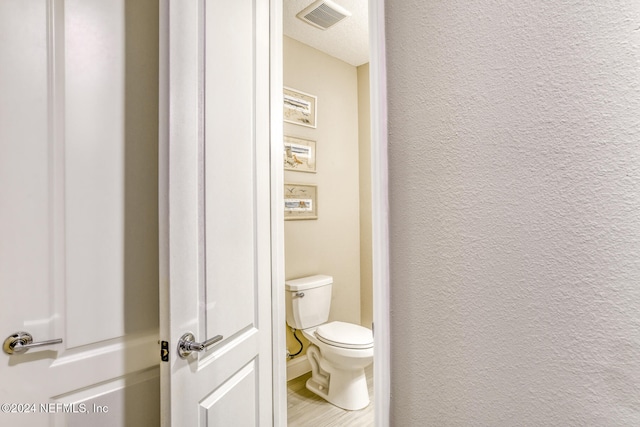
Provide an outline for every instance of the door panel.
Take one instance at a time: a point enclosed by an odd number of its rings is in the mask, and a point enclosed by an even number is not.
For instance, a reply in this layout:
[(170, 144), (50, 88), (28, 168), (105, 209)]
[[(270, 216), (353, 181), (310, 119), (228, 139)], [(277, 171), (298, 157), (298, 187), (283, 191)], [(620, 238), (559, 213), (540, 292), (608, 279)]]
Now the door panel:
[(257, 324), (256, 288), (258, 284), (255, 243), (257, 239), (256, 216), (261, 213), (255, 210), (256, 187), (254, 167), (256, 159), (256, 143), (254, 127), (255, 115), (253, 105), (256, 96), (254, 85), (256, 78), (253, 20), (255, 12), (251, 1), (244, 0), (238, 2), (225, 13), (221, 13), (215, 2), (206, 2), (205, 7), (206, 21), (203, 29), (205, 38), (204, 147), (205, 192), (204, 197), (206, 269), (205, 273), (206, 327), (213, 333), (231, 337)]
[[(38, 341), (62, 338), (63, 343), (28, 350), (25, 354), (0, 354), (0, 403), (34, 404), (29, 414), (0, 411), (0, 425), (77, 425), (81, 419), (93, 425), (158, 425), (159, 419), (157, 248), (157, 169), (154, 159), (157, 155), (157, 7), (153, 1), (95, 0), (1, 0), (0, 5), (0, 235), (0, 315), (0, 341), (14, 332), (27, 331)], [(106, 413), (92, 413), (93, 404), (109, 407)], [(144, 422), (132, 409), (145, 411)], [(88, 414), (77, 414), (82, 403)], [(139, 87), (137, 95), (128, 89), (132, 86)]]
[(255, 370), (255, 363), (252, 362), (246, 366), (230, 378), (200, 403), (201, 407), (201, 419), (205, 421), (201, 425), (221, 426), (222, 425), (230, 425), (248, 426), (257, 424), (256, 416), (258, 407), (256, 400), (258, 394), (256, 389), (257, 377)]
[[(12, 2), (0, 2), (0, 69), (0, 184), (0, 235), (4, 236), (0, 241), (0, 291), (7, 292), (10, 287), (18, 286), (30, 297), (29, 304), (4, 304), (3, 311), (6, 317), (4, 334), (24, 329), (23, 321), (28, 318), (34, 336), (53, 337), (50, 323), (51, 313), (48, 296), (40, 290), (48, 290), (53, 285), (50, 261), (50, 249), (49, 191), (48, 114), (49, 110), (47, 88), (48, 70), (47, 39), (47, 10), (45, 2)], [(1, 301), (21, 301), (8, 294)], [(34, 264), (43, 268), (33, 268)]]
[[(205, 0), (197, 2), (165, 2), (167, 26), (168, 97), (165, 105), (168, 121), (163, 148), (166, 155), (161, 162), (161, 195), (167, 193), (161, 237), (163, 267), (161, 281), (165, 286), (161, 317), (163, 338), (170, 342), (170, 362), (163, 365), (163, 425), (225, 425), (272, 425), (271, 310), (269, 84), (269, 3), (264, 1), (241, 0), (232, 2)], [(222, 334), (223, 339), (206, 350), (192, 353), (184, 359), (178, 356), (177, 347), (180, 337), (187, 332), (192, 332), (197, 343)]]
[[(125, 77), (123, 70), (125, 51), (119, 47), (124, 45), (124, 1), (66, 0), (64, 4), (65, 12), (65, 39), (64, 50), (65, 88), (64, 155), (65, 161), (66, 237), (67, 247), (65, 268), (66, 284), (69, 294), (67, 313), (70, 327), (67, 334), (67, 346), (72, 347), (85, 345), (95, 340), (107, 340), (124, 334), (123, 287), (108, 284), (121, 282), (124, 263), (122, 251), (124, 244), (124, 145), (124, 97)], [(85, 250), (94, 242), (101, 242), (89, 251)]]

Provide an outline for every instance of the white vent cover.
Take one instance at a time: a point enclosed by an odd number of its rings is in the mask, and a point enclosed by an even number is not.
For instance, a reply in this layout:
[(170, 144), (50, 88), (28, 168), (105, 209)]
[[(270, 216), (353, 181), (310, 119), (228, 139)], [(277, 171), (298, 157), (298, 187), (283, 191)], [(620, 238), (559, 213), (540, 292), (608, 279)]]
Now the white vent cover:
[(350, 12), (340, 6), (329, 0), (320, 0), (315, 2), (296, 15), (300, 19), (307, 23), (320, 29), (325, 30), (347, 17), (351, 16)]

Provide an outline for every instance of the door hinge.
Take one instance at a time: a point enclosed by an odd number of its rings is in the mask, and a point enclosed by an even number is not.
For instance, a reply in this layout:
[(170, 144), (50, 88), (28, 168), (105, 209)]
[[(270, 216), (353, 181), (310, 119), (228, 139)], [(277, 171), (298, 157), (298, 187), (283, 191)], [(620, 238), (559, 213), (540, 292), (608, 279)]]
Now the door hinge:
[(169, 361), (169, 343), (166, 341), (161, 341), (161, 352), (160, 350), (161, 359), (164, 363)]

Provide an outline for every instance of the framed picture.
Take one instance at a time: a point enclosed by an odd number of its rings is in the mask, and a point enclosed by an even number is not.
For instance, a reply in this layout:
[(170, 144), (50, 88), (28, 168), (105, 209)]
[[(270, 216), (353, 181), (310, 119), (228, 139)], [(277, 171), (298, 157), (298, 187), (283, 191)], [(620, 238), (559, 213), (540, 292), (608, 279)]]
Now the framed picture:
[(297, 90), (285, 87), (284, 90), (284, 121), (295, 124), (316, 128), (317, 108), (317, 97)]
[(288, 136), (284, 135), (284, 169), (289, 170), (316, 173), (316, 142), (312, 140)]
[(296, 184), (286, 183), (284, 194), (284, 220), (298, 220), (317, 219), (317, 186), (312, 184)]

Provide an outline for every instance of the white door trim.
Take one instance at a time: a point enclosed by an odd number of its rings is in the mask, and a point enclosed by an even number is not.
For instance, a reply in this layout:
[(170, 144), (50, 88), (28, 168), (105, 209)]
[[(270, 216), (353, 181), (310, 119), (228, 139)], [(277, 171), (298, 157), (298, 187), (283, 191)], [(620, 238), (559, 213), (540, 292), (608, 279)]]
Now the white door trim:
[(285, 279), (284, 258), (284, 174), (282, 165), (283, 151), (283, 25), (283, 15), (282, 0), (270, 0), (270, 80), (271, 124), (270, 128), (271, 154), (271, 195), (272, 289), (272, 316), (273, 414), (273, 426), (287, 427), (287, 382), (286, 365), (285, 304), (284, 283)]
[[(374, 398), (376, 427), (389, 427), (390, 395), (390, 335), (389, 290), (388, 175), (387, 142), (387, 110), (385, 29), (384, 20), (384, 0), (369, 0), (371, 128), (372, 192), (373, 295), (375, 335), (374, 366)], [(283, 190), (284, 182), (282, 165), (277, 160), (282, 158), (283, 122), (282, 112), (283, 66), (282, 37), (283, 33), (282, 16), (282, 0), (271, 0), (271, 145), (272, 160), (271, 167), (272, 223), (272, 291), (273, 304), (272, 325), (273, 347), (273, 425), (287, 427), (286, 350), (284, 288), (284, 237)]]
[(389, 241), (388, 220), (389, 214), (388, 191), (387, 124), (387, 90), (384, 0), (369, 0), (370, 79), (371, 148), (372, 228), (373, 304), (373, 315), (375, 331), (374, 338), (374, 377), (375, 427), (386, 427), (390, 425), (390, 343), (389, 272)]

